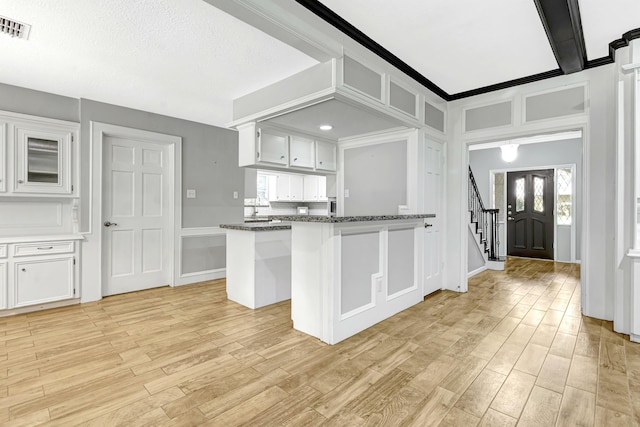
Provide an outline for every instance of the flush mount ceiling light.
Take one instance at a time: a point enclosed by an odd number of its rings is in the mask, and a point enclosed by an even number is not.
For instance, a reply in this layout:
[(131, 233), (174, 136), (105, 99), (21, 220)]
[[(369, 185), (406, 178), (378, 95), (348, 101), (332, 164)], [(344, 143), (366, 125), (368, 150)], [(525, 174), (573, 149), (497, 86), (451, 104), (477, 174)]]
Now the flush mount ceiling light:
[(29, 24), (22, 23), (0, 15), (0, 32), (11, 36), (23, 39), (28, 39), (31, 27)]
[(505, 144), (500, 146), (502, 154), (502, 158), (505, 162), (509, 163), (516, 159), (517, 155), (518, 144)]
[(324, 131), (328, 131), (333, 129), (333, 126), (328, 124), (324, 124), (319, 126), (319, 129)]

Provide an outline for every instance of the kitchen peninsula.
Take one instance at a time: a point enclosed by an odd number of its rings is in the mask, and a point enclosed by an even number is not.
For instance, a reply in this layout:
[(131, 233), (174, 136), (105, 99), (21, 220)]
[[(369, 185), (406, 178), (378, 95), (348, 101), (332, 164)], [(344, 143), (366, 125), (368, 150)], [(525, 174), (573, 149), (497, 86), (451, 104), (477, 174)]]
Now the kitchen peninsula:
[[(294, 328), (330, 344), (337, 343), (405, 309), (422, 301), (423, 264), (425, 219), (436, 217), (432, 214), (408, 215), (352, 216), (333, 217), (321, 216), (279, 216), (270, 218), (286, 222), (265, 224), (222, 225), (227, 229), (227, 286), (229, 298), (235, 301), (236, 287), (247, 289), (236, 269), (259, 261), (248, 260), (252, 252), (238, 251), (238, 241), (251, 242), (269, 240), (268, 235), (276, 231), (269, 227), (291, 227), (290, 285), (292, 319)], [(266, 252), (274, 255), (277, 248), (285, 246), (282, 241), (278, 244), (271, 243), (274, 252)], [(265, 273), (269, 278), (285, 273), (271, 270)], [(245, 257), (245, 262), (235, 262), (231, 257)], [(281, 268), (282, 264), (274, 262), (273, 267)], [(261, 257), (263, 251), (253, 252)]]
[(220, 225), (227, 230), (226, 261), (226, 286), (228, 299), (253, 309), (286, 300), (291, 298), (291, 226), (287, 223), (272, 223), (264, 221), (239, 224)]

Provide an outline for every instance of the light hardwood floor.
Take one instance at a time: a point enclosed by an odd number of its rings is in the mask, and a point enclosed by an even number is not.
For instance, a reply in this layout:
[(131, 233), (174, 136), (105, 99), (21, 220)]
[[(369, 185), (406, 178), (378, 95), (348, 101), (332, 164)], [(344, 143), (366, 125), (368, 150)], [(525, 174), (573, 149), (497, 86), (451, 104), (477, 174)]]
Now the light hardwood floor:
[(628, 337), (613, 332), (611, 323), (580, 316), (579, 273), (576, 265), (509, 258), (505, 272), (484, 272), (471, 279), (468, 293), (439, 292), (419, 304), (333, 347), (292, 329), (288, 301), (253, 311), (226, 300), (223, 280), (176, 288), (163, 288), (110, 297), (99, 302), (0, 319), (0, 424), (12, 427), (38, 424), (104, 426), (160, 425), (265, 426), (286, 425), (309, 426), (439, 425), (446, 426), (570, 425), (623, 426), (640, 423), (640, 345), (630, 343)]

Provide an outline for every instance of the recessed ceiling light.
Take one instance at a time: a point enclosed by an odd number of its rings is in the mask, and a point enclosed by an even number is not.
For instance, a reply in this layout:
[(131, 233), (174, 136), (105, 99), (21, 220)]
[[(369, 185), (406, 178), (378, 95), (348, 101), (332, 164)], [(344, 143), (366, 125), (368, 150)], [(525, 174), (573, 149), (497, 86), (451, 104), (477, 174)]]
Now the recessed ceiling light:
[(328, 124), (324, 124), (319, 126), (320, 130), (327, 131), (332, 130), (333, 128), (333, 126)]

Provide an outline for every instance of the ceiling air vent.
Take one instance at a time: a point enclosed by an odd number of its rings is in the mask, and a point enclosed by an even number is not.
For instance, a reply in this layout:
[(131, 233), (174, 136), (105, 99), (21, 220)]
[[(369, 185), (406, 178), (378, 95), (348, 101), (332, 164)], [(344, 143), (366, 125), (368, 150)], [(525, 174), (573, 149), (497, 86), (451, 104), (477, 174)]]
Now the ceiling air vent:
[(30, 25), (13, 20), (4, 16), (0, 16), (0, 33), (4, 33), (13, 37), (17, 37), (23, 39), (28, 39), (31, 27)]

